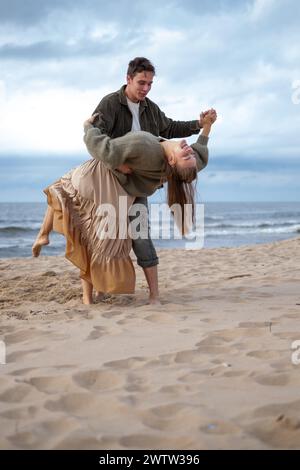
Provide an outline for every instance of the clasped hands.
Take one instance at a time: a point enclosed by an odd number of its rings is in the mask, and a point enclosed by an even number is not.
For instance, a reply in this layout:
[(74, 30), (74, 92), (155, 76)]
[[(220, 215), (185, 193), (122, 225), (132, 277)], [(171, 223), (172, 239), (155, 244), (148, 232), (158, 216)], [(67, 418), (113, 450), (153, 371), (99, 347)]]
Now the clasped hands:
[(211, 125), (216, 121), (217, 117), (217, 113), (215, 109), (212, 108), (210, 109), (200, 113), (199, 122), (200, 127), (202, 128), (205, 124), (209, 124)]

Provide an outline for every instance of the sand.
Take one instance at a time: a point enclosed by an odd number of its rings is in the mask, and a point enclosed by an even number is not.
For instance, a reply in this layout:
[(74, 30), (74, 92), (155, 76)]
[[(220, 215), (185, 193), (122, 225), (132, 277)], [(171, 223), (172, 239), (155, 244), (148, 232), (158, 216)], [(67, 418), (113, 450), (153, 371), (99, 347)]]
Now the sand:
[(292, 363), (292, 342), (300, 339), (300, 238), (272, 244), (196, 251), (167, 250), (159, 252), (160, 260), (159, 270), (162, 307), (148, 305), (145, 281), (138, 267), (136, 295), (115, 296), (91, 306), (81, 305), (78, 272), (62, 257), (41, 257), (37, 259), (0, 259), (0, 339), (6, 347), (6, 364), (0, 364), (0, 448), (5, 449), (291, 449), (300, 448), (300, 365)]

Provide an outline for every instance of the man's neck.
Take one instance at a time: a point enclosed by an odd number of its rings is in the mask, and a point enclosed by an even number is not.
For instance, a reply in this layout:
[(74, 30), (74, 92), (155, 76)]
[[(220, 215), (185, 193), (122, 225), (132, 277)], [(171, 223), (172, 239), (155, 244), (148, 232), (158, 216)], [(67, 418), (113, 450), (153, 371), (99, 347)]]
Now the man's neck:
[(141, 101), (134, 99), (136, 98), (132, 97), (130, 93), (128, 91), (126, 86), (125, 90), (125, 94), (127, 98), (131, 101), (135, 103), (139, 103)]

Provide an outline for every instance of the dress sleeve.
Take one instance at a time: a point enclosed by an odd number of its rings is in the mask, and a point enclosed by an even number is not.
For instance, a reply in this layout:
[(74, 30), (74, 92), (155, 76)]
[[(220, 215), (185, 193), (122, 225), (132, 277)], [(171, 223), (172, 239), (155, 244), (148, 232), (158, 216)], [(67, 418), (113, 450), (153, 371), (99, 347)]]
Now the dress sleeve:
[(198, 172), (205, 168), (208, 162), (208, 158), (209, 154), (207, 145), (209, 138), (200, 134), (196, 143), (192, 144), (191, 146), (195, 152), (196, 156), (197, 170)]
[(88, 151), (93, 158), (102, 161), (109, 169), (114, 169), (123, 164), (125, 160), (125, 156), (120, 150), (114, 143), (114, 139), (101, 132), (101, 130), (97, 128), (90, 124), (89, 124), (84, 127), (84, 141), (86, 145)]

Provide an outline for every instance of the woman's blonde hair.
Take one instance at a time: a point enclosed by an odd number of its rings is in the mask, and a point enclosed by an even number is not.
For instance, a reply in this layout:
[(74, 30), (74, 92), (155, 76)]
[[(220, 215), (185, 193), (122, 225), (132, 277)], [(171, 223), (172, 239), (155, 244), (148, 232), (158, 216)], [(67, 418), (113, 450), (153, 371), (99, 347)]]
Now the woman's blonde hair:
[(171, 166), (166, 160), (166, 165), (164, 175), (164, 182), (167, 182), (167, 199), (168, 205), (174, 214), (174, 205), (179, 205), (181, 210), (179, 219), (175, 216), (175, 220), (183, 235), (187, 234), (191, 228), (187, 226), (186, 222), (187, 218), (187, 212), (188, 208), (191, 208), (191, 221), (193, 225), (195, 222), (195, 189), (197, 178), (197, 171), (196, 167), (184, 168), (175, 166)]

